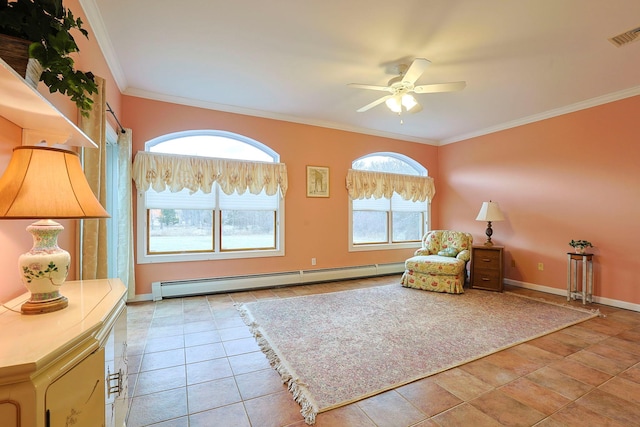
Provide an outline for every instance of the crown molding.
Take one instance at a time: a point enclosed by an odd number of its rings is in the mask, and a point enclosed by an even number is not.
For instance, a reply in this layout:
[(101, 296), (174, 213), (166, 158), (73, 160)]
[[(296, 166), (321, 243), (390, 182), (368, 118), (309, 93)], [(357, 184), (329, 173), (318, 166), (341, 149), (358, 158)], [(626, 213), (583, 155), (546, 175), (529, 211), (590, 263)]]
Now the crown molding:
[(420, 138), (363, 128), (356, 127), (327, 121), (317, 120), (282, 114), (269, 112), (222, 104), (215, 103), (187, 98), (162, 94), (133, 88), (128, 88), (123, 93), (124, 95), (194, 107), (225, 112), (269, 119), (320, 127), (368, 135), (435, 146), (439, 145), (438, 141), (422, 138)]
[(112, 74), (120, 92), (123, 93), (128, 84), (124, 73), (107, 32), (103, 19), (95, 0), (78, 0), (86, 16), (91, 29), (108, 66)]
[(440, 141), (440, 146), (449, 144), (489, 134), (508, 129), (540, 121), (582, 110), (605, 104), (635, 96), (640, 95), (640, 86), (635, 87), (593, 98), (566, 106), (511, 121), (498, 125), (480, 130), (460, 135)]

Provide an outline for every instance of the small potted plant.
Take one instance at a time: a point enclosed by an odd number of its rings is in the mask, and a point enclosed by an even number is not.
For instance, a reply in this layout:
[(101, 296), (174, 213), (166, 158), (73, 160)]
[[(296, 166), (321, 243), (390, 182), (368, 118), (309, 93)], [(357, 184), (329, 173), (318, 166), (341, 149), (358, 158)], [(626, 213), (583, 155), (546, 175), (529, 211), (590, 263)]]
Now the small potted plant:
[(575, 249), (576, 253), (584, 253), (587, 247), (593, 247), (592, 243), (586, 240), (570, 240), (569, 245)]
[(39, 78), (49, 89), (51, 93), (58, 92), (69, 96), (79, 109), (82, 115), (88, 116), (93, 102), (89, 94), (97, 93), (97, 87), (94, 81), (92, 73), (74, 70), (74, 60), (68, 55), (80, 51), (70, 31), (77, 30), (81, 34), (88, 38), (88, 32), (82, 28), (82, 22), (80, 18), (76, 19), (70, 10), (63, 7), (62, 0), (18, 0), (10, 2), (6, 0), (0, 0), (0, 33), (12, 37), (30, 41), (28, 48), (28, 57), (37, 60), (42, 68), (42, 73)]

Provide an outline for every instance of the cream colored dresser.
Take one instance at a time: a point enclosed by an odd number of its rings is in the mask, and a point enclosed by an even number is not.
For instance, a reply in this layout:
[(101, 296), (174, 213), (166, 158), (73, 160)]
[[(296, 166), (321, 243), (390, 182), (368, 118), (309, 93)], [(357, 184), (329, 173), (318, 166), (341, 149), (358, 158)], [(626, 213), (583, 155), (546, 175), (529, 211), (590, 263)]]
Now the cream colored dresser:
[[(0, 427), (79, 427), (124, 427), (128, 403), (127, 394), (126, 325), (126, 288), (119, 279), (105, 279), (67, 282), (62, 286), (61, 293), (69, 299), (69, 306), (61, 311), (38, 315), (25, 315), (0, 308)], [(21, 304), (29, 298), (26, 294), (9, 302), (7, 306), (19, 311)]]

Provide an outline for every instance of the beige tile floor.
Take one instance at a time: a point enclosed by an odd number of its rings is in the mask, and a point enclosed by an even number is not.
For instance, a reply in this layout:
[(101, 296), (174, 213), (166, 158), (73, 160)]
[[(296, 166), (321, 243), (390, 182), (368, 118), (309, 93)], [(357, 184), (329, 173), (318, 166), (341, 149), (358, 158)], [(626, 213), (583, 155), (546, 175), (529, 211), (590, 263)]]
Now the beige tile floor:
[[(317, 427), (500, 426), (640, 426), (640, 313), (594, 304), (605, 315), (491, 355), (464, 365), (335, 410), (318, 414)], [(234, 303), (269, 298), (281, 298), (395, 283), (399, 283), (399, 275), (387, 277), (226, 294), (192, 297), (128, 305), (128, 347), (130, 411), (127, 426), (198, 427), (305, 427), (297, 405), (270, 366), (234, 307)], [(558, 302), (566, 301), (562, 297), (515, 288), (509, 290)]]

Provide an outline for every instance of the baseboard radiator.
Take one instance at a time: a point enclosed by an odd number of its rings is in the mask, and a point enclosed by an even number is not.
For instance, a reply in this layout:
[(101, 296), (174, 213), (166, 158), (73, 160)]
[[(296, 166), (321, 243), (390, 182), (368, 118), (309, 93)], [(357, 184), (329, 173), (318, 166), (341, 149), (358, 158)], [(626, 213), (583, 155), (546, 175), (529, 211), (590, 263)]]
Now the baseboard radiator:
[(377, 264), (338, 268), (307, 270), (251, 275), (222, 277), (188, 280), (152, 282), (152, 296), (154, 301), (158, 301), (164, 298), (179, 297), (197, 295), (260, 289), (265, 288), (317, 283), (329, 281), (379, 276), (397, 274), (404, 271), (404, 262), (399, 263)]

